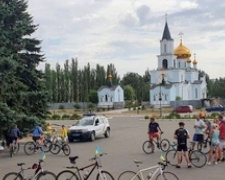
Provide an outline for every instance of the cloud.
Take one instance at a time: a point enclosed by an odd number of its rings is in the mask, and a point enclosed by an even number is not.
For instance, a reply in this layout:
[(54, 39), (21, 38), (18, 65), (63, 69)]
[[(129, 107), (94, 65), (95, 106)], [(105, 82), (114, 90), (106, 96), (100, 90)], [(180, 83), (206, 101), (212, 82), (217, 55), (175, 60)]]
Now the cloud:
[(223, 51), (225, 47), (224, 35), (225, 33), (225, 15), (224, 11), (225, 7), (225, 2), (218, 0), (181, 0), (162, 0), (158, 1), (152, 0), (132, 0), (128, 1), (114, 0), (36, 0), (28, 1), (28, 12), (33, 16), (34, 24), (39, 24), (38, 30), (32, 35), (42, 41), (42, 50), (46, 58), (46, 62), (51, 63), (54, 68), (56, 63), (63, 64), (67, 60), (78, 56), (78, 62), (81, 68), (89, 62), (94, 68), (98, 63), (105, 66), (109, 63), (114, 63), (120, 75), (126, 74), (126, 72), (136, 72), (143, 75), (148, 66), (150, 70), (157, 68), (157, 56), (160, 51), (160, 40), (162, 36), (165, 20), (165, 14), (168, 13), (167, 20), (173, 40), (175, 48), (179, 43), (179, 33), (181, 30), (184, 34), (183, 39), (184, 44), (190, 49), (192, 53), (196, 53), (199, 62), (198, 67), (203, 69), (212, 78), (225, 76), (224, 71), (213, 71), (211, 67), (213, 62), (214, 69), (221, 69), (225, 64), (221, 59), (225, 59), (225, 55)]

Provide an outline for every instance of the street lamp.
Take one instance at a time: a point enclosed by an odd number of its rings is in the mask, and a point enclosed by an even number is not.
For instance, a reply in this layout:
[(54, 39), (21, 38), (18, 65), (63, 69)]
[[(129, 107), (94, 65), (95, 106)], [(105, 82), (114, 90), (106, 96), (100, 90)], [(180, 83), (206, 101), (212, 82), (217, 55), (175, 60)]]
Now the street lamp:
[(161, 103), (162, 99), (161, 86), (163, 86), (165, 84), (165, 80), (164, 77), (165, 79), (165, 74), (163, 73), (162, 74), (161, 73), (162, 79), (160, 83), (160, 91), (159, 95), (160, 107), (160, 118), (162, 118), (162, 107)]

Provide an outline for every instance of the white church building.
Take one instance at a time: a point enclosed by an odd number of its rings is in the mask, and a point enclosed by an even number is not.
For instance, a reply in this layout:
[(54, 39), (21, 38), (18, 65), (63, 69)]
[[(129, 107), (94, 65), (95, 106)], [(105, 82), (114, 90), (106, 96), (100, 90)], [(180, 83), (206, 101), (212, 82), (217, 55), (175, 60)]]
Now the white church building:
[(207, 98), (207, 86), (205, 76), (201, 77), (199, 75), (199, 71), (197, 67), (196, 55), (192, 60), (191, 56), (191, 52), (188, 48), (184, 46), (182, 40), (182, 35), (181, 37), (179, 46), (174, 50), (174, 41), (171, 37), (169, 29), (167, 22), (165, 24), (164, 31), (162, 37), (160, 41), (160, 55), (158, 55), (158, 66), (156, 70), (150, 71), (150, 105), (157, 106), (169, 106), (171, 101), (176, 101), (177, 99), (184, 100), (199, 100)]

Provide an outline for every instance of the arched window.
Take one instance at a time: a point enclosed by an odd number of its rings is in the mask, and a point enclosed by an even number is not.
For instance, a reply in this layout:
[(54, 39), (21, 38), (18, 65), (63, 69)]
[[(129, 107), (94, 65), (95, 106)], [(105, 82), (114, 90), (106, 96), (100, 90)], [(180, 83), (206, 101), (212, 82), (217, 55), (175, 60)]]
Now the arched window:
[(195, 88), (195, 97), (197, 100), (198, 96), (198, 90), (199, 89)]
[(163, 69), (167, 69), (168, 67), (168, 63), (167, 59), (164, 59), (162, 63), (162, 65)]
[(108, 97), (109, 96), (105, 95), (105, 102), (108, 102)]

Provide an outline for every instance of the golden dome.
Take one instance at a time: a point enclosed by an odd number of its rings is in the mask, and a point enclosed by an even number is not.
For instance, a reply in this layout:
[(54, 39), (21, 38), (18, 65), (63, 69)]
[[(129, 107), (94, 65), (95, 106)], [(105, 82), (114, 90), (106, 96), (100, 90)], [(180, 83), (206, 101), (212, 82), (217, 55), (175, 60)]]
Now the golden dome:
[(187, 58), (187, 63), (191, 63), (193, 61), (189, 58)]
[(195, 59), (193, 62), (193, 64), (197, 65), (195, 64), (197, 64), (197, 60)]
[(112, 79), (112, 75), (110, 73), (108, 76), (109, 79)]
[(175, 54), (173, 55), (176, 55), (178, 59), (189, 58), (191, 55), (191, 53), (189, 49), (182, 44), (182, 39), (180, 42), (180, 45), (175, 49), (173, 53)]

